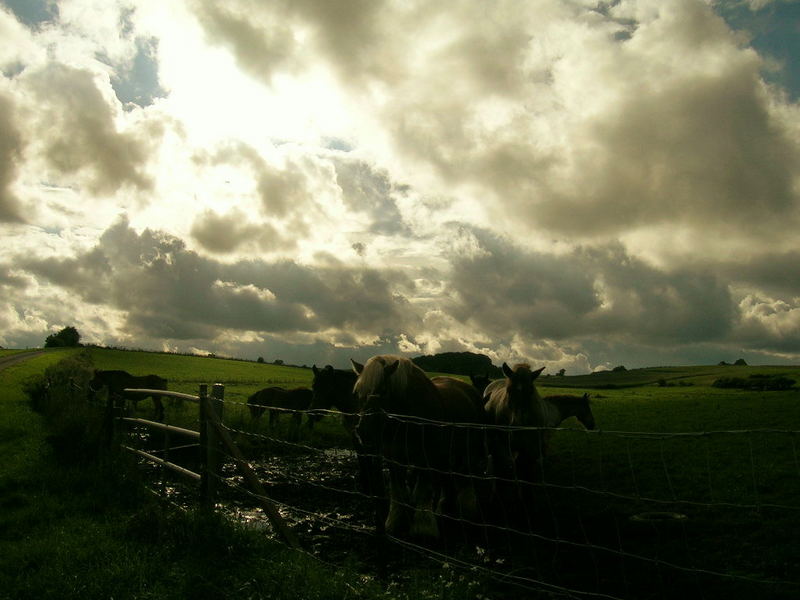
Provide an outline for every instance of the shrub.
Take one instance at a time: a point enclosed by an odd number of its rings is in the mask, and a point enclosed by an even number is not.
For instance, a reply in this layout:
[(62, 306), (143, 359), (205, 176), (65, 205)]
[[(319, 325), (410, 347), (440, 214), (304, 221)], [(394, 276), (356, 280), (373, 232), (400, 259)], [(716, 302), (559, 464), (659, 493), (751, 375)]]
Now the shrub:
[(47, 368), (42, 376), (31, 378), (25, 382), (24, 389), (30, 400), (32, 409), (42, 415), (48, 432), (47, 440), (53, 448), (56, 458), (67, 463), (76, 463), (94, 460), (104, 448), (106, 440), (105, 406), (90, 402), (88, 392), (88, 383), (92, 375), (92, 362), (87, 353), (69, 357)]
[(748, 378), (739, 378), (735, 377), (719, 378), (712, 383), (712, 387), (739, 389), (755, 391), (781, 391), (790, 389), (796, 384), (795, 380), (789, 378), (781, 375), (753, 375)]

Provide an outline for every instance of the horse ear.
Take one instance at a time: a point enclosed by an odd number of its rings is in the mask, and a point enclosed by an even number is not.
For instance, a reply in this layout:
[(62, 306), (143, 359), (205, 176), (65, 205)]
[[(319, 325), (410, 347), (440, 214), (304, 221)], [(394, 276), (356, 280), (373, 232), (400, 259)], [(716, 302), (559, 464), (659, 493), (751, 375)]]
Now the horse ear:
[(509, 378), (512, 378), (514, 373), (513, 372), (506, 362), (505, 361), (502, 365), (502, 370), (505, 376)]
[(546, 367), (541, 367), (541, 368), (537, 370), (532, 372), (532, 379), (536, 379), (542, 372)]
[(384, 376), (387, 377), (391, 376), (395, 372), (396, 372), (399, 366), (400, 360), (395, 360), (394, 362), (384, 367)]
[(358, 375), (360, 375), (364, 369), (364, 365), (357, 362), (352, 359), (350, 359), (354, 372)]
[(315, 376), (319, 373), (319, 371), (316, 366), (315, 364), (313, 365), (312, 366), (312, 371)]

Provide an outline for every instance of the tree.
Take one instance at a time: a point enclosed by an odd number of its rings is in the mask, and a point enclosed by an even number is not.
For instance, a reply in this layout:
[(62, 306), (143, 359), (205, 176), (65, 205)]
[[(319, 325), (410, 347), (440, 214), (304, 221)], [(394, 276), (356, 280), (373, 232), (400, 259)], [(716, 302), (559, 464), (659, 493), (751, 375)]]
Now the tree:
[(561, 377), (565, 376), (565, 369), (563, 368), (557, 372), (557, 376), (561, 376)]
[(76, 347), (80, 345), (80, 335), (76, 328), (72, 326), (67, 326), (55, 334), (52, 334), (47, 337), (45, 341), (45, 347)]
[(265, 362), (265, 358), (264, 360), (263, 356), (259, 356), (257, 360), (257, 363), (259, 363), (263, 364)]

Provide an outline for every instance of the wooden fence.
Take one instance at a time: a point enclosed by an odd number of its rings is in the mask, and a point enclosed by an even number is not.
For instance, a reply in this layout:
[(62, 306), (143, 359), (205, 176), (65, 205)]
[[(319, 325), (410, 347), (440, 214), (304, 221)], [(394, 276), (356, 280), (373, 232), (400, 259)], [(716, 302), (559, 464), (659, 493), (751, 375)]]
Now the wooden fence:
[(233, 459), (261, 506), (273, 527), (283, 540), (292, 547), (299, 548), (300, 544), (294, 532), (288, 527), (253, 470), (222, 424), (222, 416), (224, 404), (224, 385), (215, 383), (209, 397), (207, 384), (200, 384), (197, 396), (170, 391), (134, 388), (124, 389), (125, 393), (149, 395), (153, 394), (195, 402), (199, 408), (199, 432), (144, 419), (115, 415), (112, 398), (109, 394), (109, 412), (115, 424), (120, 422), (141, 425), (165, 433), (165, 449), (168, 449), (173, 435), (196, 440), (199, 449), (200, 463), (199, 473), (145, 451), (122, 443), (121, 448), (177, 474), (199, 483), (199, 498), (202, 506), (214, 507), (217, 483), (220, 479), (223, 450)]

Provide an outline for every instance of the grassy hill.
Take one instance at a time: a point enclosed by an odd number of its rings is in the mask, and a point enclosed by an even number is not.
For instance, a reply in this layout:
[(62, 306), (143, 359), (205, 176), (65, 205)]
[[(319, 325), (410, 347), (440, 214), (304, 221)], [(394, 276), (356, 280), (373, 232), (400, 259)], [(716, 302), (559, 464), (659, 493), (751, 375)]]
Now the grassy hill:
[(755, 375), (786, 376), (794, 379), (800, 383), (800, 366), (692, 366), (652, 367), (619, 371), (603, 371), (585, 375), (573, 376), (544, 376), (536, 382), (544, 387), (595, 389), (618, 389), (660, 385), (696, 385), (707, 386), (721, 378), (748, 378)]

